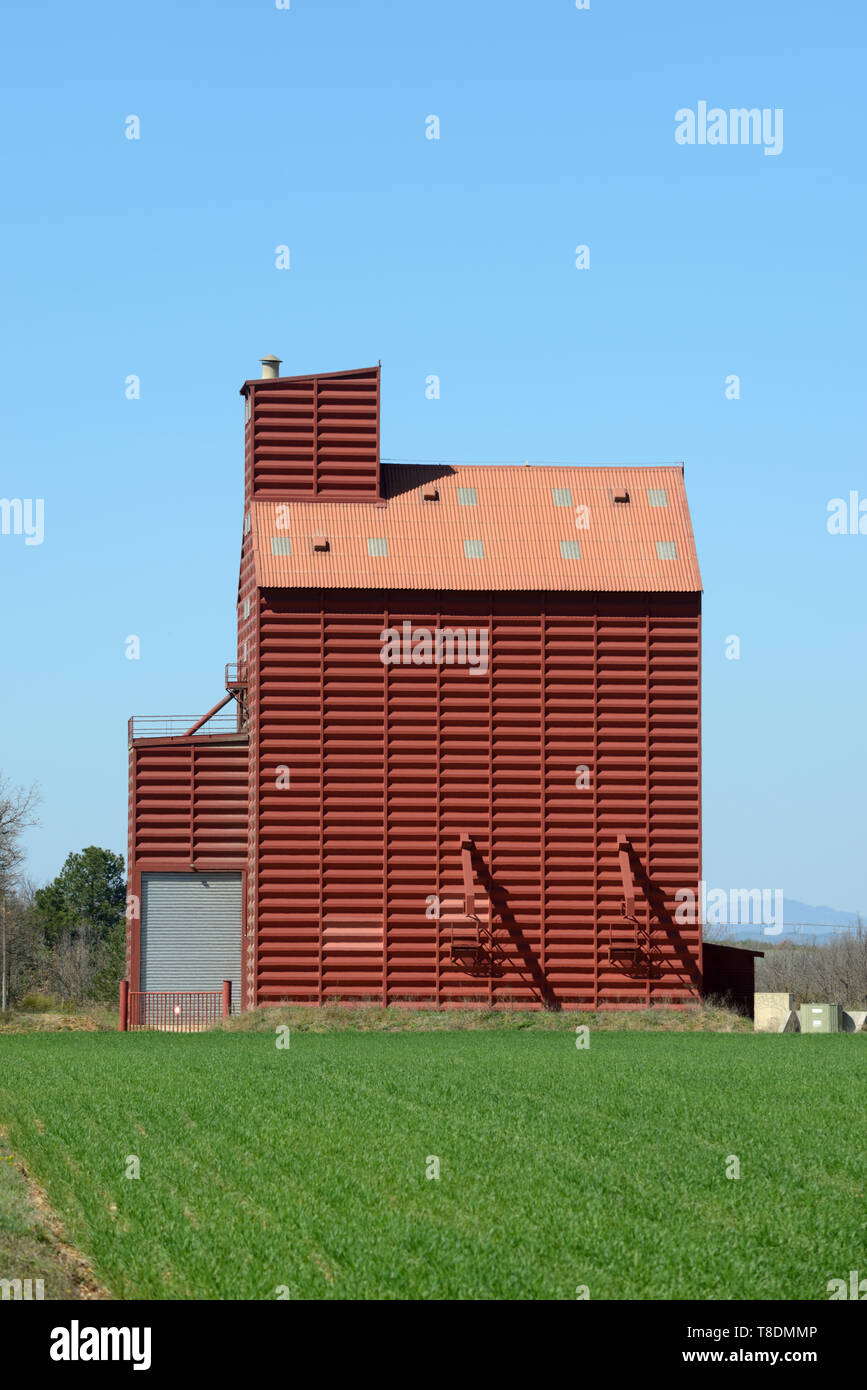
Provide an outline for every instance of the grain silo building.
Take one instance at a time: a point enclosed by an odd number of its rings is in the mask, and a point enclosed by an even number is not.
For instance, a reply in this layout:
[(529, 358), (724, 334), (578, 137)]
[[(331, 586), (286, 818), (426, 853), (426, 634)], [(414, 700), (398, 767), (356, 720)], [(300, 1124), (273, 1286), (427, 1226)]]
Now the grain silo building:
[(701, 584), (681, 467), (394, 465), (380, 462), (380, 367), (284, 378), (275, 359), (265, 359), (265, 377), (245, 382), (245, 487), (238, 594), (238, 649), (220, 706), (185, 725), (135, 719), (130, 724), (129, 866), (132, 898), (128, 966), (133, 991), (212, 990), (229, 977), (237, 1003), (368, 1001), (434, 1006), (481, 1002), (496, 1006), (621, 1007), (698, 999), (702, 980), (701, 926), (675, 920), (678, 889), (699, 893), (701, 846), (700, 644)]

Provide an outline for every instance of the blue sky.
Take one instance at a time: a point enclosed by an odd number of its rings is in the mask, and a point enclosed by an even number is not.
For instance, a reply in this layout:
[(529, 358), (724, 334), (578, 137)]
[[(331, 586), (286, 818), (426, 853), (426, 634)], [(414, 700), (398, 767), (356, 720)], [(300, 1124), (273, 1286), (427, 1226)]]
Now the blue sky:
[[(0, 534), (3, 653), (1, 771), (16, 782), (42, 784), (41, 826), (27, 837), (31, 872), (40, 881), (56, 872), (69, 851), (93, 842), (125, 851), (126, 720), (130, 713), (201, 713), (221, 696), (223, 663), (232, 658), (242, 482), (241, 382), (273, 351), (288, 374), (383, 363), (383, 455), (398, 458), (632, 463), (683, 461), (704, 580), (704, 874), (712, 885), (781, 886), (791, 898), (865, 912), (865, 535), (828, 535), (827, 502), (855, 490), (866, 500), (864, 305), (865, 16), (862, 5), (735, 0), (719, 6), (596, 0), (580, 12), (571, 0), (445, 0), (268, 2), (7, 6), (0, 87), (4, 187), (1, 496), (45, 499), (45, 542)], [(783, 109), (783, 152), (769, 157), (760, 146), (677, 144), (675, 112), (708, 106)], [(126, 635), (141, 637), (142, 660), (125, 660)], [(290, 246), (291, 270), (275, 269), (275, 247)], [(725, 660), (727, 635), (740, 636), (741, 660)], [(425, 399), (425, 378), (441, 377), (441, 399)], [(575, 269), (576, 245), (590, 246), (590, 269)], [(129, 374), (141, 377), (141, 399), (124, 398)], [(141, 139), (124, 138), (127, 116), (140, 117)], [(440, 117), (440, 140), (424, 138), (428, 115)], [(725, 399), (728, 375), (740, 377), (740, 400)]]

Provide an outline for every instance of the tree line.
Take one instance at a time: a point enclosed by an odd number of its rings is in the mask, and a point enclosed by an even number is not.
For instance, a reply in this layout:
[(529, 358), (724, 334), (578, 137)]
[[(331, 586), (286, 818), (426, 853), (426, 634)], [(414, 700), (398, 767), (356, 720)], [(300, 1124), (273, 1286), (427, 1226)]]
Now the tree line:
[(32, 994), (49, 994), (65, 1002), (114, 1001), (124, 966), (126, 889), (124, 857), (109, 850), (92, 845), (69, 854), (59, 874), (47, 885), (37, 888), (24, 872), (23, 836), (37, 822), (36, 812), (40, 799), (38, 787), (15, 787), (0, 776), (0, 1009), (10, 1008)]
[(764, 959), (756, 959), (755, 986), (757, 991), (785, 992), (795, 995), (795, 1004), (818, 1002), (838, 1003), (853, 1009), (867, 1009), (867, 932), (858, 930), (842, 932), (824, 943), (798, 944), (783, 940), (769, 948), (767, 943), (760, 943), (758, 948), (765, 951)]

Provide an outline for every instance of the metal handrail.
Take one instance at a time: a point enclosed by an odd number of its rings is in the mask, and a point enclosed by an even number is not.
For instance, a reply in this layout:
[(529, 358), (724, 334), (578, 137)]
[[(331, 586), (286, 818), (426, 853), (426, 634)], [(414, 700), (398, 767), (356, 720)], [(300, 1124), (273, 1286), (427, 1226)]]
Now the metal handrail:
[(246, 687), (248, 683), (247, 662), (235, 662), (233, 663), (226, 663), (225, 670), (225, 686), (227, 690), (232, 690)]
[(182, 990), (168, 991), (129, 991), (127, 980), (122, 980), (120, 984), (119, 1015), (119, 1031), (157, 1031), (190, 1032), (213, 1026), (230, 1015), (232, 1006), (232, 990), (230, 981), (224, 981), (221, 990), (193, 991)]
[[(160, 737), (177, 737), (186, 734), (200, 716), (139, 716), (130, 716), (128, 723), (128, 741), (132, 742), (138, 739)], [(238, 721), (236, 708), (218, 712), (198, 728), (193, 736), (234, 733), (238, 732)]]

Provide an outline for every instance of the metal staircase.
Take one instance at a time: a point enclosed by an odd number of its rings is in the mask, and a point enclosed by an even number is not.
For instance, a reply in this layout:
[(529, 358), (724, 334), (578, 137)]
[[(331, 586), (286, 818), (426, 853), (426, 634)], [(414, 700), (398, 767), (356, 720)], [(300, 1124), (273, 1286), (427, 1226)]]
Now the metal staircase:
[(652, 946), (652, 934), (650, 921), (647, 926), (639, 920), (636, 911), (635, 882), (632, 867), (633, 848), (628, 837), (621, 830), (617, 839), (617, 850), (623, 889), (620, 917), (608, 924), (607, 941), (607, 961), (633, 971), (649, 969)]

